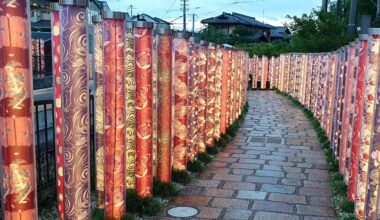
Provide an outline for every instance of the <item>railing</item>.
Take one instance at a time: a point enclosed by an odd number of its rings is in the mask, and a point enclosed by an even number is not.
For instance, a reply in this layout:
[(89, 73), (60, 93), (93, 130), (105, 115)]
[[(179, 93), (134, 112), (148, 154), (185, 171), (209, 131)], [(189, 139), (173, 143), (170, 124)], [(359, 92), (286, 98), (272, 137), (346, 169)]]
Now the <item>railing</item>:
[[(55, 148), (56, 150), (55, 141), (55, 125), (54, 100), (46, 100), (44, 101), (34, 101), (34, 118), (35, 138), (36, 160), (37, 182), (38, 190), (42, 189), (46, 187), (55, 186), (56, 180), (56, 165)], [(91, 150), (90, 148), (91, 156), (91, 169), (93, 170), (94, 167), (95, 155), (93, 154), (94, 150), (94, 104), (94, 100), (93, 96), (90, 96), (90, 142)]]

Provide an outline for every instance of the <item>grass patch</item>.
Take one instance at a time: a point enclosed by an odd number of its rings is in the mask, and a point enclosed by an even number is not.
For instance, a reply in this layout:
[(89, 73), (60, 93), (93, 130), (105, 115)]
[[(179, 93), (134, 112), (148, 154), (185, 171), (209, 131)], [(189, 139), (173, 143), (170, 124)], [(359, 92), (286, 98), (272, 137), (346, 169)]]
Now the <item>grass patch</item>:
[(283, 92), (277, 90), (276, 93), (280, 94), (290, 99), (293, 104), (301, 108), (314, 129), (324, 150), (324, 152), (328, 166), (329, 176), (329, 182), (332, 189), (334, 201), (336, 207), (338, 211), (337, 214), (338, 219), (347, 220), (352, 220), (356, 219), (353, 213), (354, 211), (354, 203), (347, 199), (347, 187), (343, 180), (343, 177), (339, 173), (339, 163), (336, 159), (335, 155), (330, 146), (330, 143), (327, 136), (325, 132), (318, 121), (314, 116), (312, 112), (304, 106), (296, 99)]
[(139, 198), (137, 195), (135, 190), (127, 190), (126, 195), (126, 211), (129, 213), (134, 213), (140, 216), (140, 217), (145, 215), (148, 216), (154, 216), (158, 214), (161, 210), (161, 206), (159, 202), (156, 199), (152, 198)]
[(177, 196), (179, 193), (179, 189), (174, 184), (170, 183), (165, 183), (161, 182), (155, 178), (154, 177), (153, 184), (153, 195), (156, 196), (163, 198), (171, 198)]
[(204, 163), (205, 164), (207, 164), (211, 162), (212, 161), (212, 157), (206, 152), (201, 152), (203, 153), (198, 153), (197, 155), (197, 159)]
[(187, 170), (193, 173), (201, 173), (204, 169), (204, 164), (199, 160), (194, 160), (192, 161), (188, 161), (187, 164)]
[(190, 183), (191, 181), (191, 177), (188, 171), (184, 170), (179, 171), (177, 170), (173, 170), (172, 173), (172, 181), (175, 182), (180, 183), (186, 185)]

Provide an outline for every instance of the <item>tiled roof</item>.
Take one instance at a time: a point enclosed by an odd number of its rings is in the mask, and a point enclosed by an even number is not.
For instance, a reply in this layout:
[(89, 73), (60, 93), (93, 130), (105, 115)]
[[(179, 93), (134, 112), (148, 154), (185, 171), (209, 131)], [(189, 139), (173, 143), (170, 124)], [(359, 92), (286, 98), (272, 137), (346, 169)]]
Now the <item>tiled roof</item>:
[(206, 24), (239, 24), (249, 26), (259, 27), (267, 29), (269, 29), (273, 27), (262, 22), (258, 21), (253, 17), (248, 16), (234, 12), (232, 14), (224, 12), (222, 14), (216, 17), (213, 17), (201, 20), (201, 23)]

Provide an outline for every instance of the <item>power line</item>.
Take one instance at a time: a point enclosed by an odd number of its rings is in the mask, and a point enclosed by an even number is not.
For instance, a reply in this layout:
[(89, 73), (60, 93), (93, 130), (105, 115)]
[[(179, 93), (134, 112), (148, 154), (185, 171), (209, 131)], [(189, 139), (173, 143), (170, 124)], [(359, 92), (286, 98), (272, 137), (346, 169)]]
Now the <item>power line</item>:
[(162, 17), (165, 17), (169, 12), (172, 8), (173, 7), (176, 0), (173, 0), (173, 1), (169, 7), (169, 9), (167, 9), (165, 13)]

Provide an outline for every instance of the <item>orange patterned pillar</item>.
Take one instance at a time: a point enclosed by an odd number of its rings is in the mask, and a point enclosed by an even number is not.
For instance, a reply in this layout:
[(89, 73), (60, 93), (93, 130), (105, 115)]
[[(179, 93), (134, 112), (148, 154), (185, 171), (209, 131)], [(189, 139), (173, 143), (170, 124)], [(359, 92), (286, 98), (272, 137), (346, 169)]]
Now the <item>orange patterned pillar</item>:
[(223, 65), (222, 67), (223, 57), (223, 50), (219, 44), (216, 49), (216, 61), (215, 82), (215, 103), (214, 110), (215, 108), (214, 121), (214, 137), (217, 141), (218, 140), (220, 139), (221, 131), (221, 115), (222, 95), (222, 71)]
[(226, 133), (227, 123), (227, 112), (228, 92), (228, 73), (229, 69), (228, 62), (228, 51), (225, 47), (223, 50), (222, 48), (223, 53), (222, 58), (222, 86), (220, 92), (221, 90), (221, 123), (220, 121), (221, 127), (221, 134), (225, 134)]
[(152, 180), (152, 30), (153, 24), (148, 22), (140, 21), (136, 21), (134, 26), (135, 40), (135, 55), (136, 59), (135, 61), (136, 75), (135, 73), (136, 89), (135, 103), (136, 113), (136, 165), (135, 169), (136, 185), (136, 192), (139, 197), (143, 198), (148, 197), (152, 197), (152, 189), (153, 185)]
[(0, 141), (2, 161), (1, 173), (3, 192), (1, 196), (3, 219), (37, 219), (37, 203), (34, 138), (33, 109), (33, 98), (32, 75), (30, 45), (29, 0), (20, 0), (18, 1), (0, 1), (0, 9), (0, 104)]
[(172, 93), (172, 35), (170, 29), (158, 29), (156, 34), (157, 54), (157, 72), (158, 82), (157, 90), (158, 88), (157, 111), (157, 159), (157, 179), (161, 182), (169, 183), (171, 179), (171, 130), (172, 125), (171, 120), (172, 113), (171, 109), (172, 103), (171, 101)]
[(103, 14), (103, 47), (104, 79), (104, 132), (105, 154), (105, 218), (120, 219), (124, 215), (125, 205), (125, 150), (126, 152), (125, 143), (125, 69), (124, 62), (125, 56), (124, 43), (125, 27), (124, 22), (125, 18), (125, 14), (121, 12), (112, 12), (108, 11)]
[(214, 144), (214, 125), (215, 101), (215, 81), (216, 59), (216, 47), (215, 43), (211, 42), (210, 42), (208, 46), (208, 53), (207, 60), (208, 58), (207, 67), (207, 87), (206, 116), (206, 146), (211, 148)]
[(232, 123), (233, 122), (231, 110), (232, 105), (232, 101), (231, 97), (233, 93), (232, 92), (233, 87), (232, 84), (232, 53), (233, 53), (231, 49), (228, 49), (227, 52), (228, 57), (227, 60), (227, 69), (228, 67), (227, 74), (227, 94), (226, 113), (226, 128), (228, 128)]
[(174, 71), (173, 76), (174, 74), (175, 102), (175, 116), (174, 120), (175, 131), (174, 135), (173, 158), (173, 169), (179, 171), (186, 170), (187, 154), (187, 111), (188, 89), (188, 42), (186, 34), (180, 33), (176, 33), (173, 40), (173, 59), (175, 63)]
[(199, 52), (199, 73), (198, 77), (199, 85), (198, 91), (199, 93), (198, 106), (199, 112), (198, 117), (199, 135), (199, 139), (198, 152), (205, 152), (206, 148), (206, 113), (207, 91), (207, 53), (208, 49), (207, 42), (202, 40), (200, 41)]

